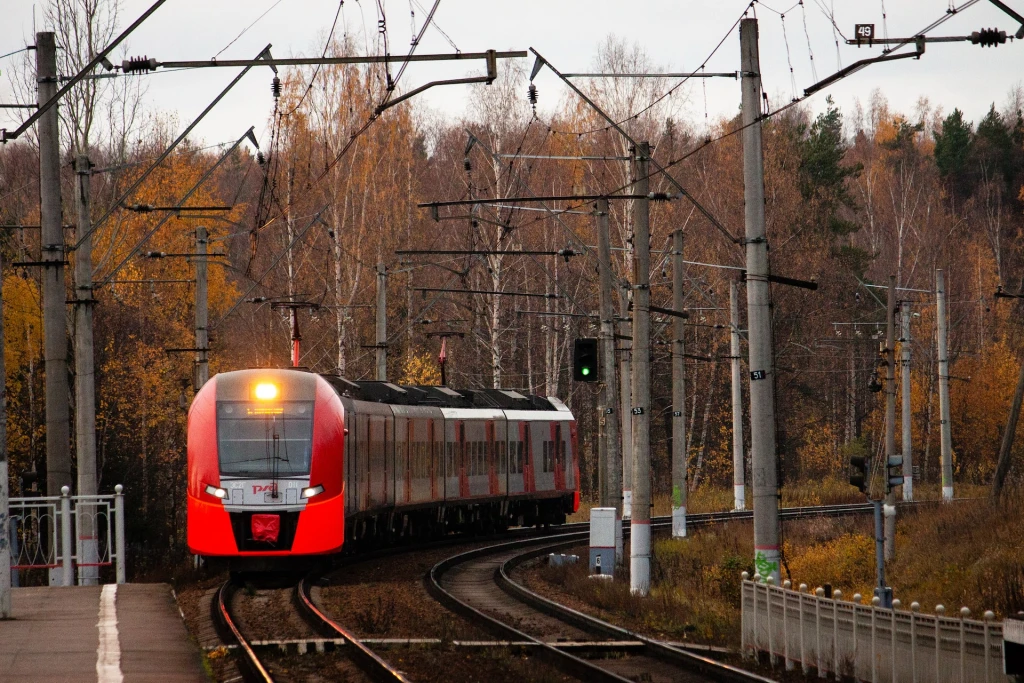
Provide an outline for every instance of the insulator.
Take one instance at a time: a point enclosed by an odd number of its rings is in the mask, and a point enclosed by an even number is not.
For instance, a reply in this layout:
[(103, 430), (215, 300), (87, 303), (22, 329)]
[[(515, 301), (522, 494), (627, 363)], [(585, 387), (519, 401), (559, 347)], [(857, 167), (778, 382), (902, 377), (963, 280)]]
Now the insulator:
[(994, 29), (982, 29), (971, 34), (970, 39), (971, 44), (980, 45), (983, 47), (994, 47), (1000, 44), (1005, 44), (1007, 39), (1007, 35), (1005, 31), (1001, 31), (993, 28)]
[(538, 92), (536, 87), (532, 82), (528, 88), (528, 100), (531, 105), (536, 105), (538, 100)]
[(282, 91), (282, 87), (281, 82), (278, 76), (274, 76), (271, 87), (274, 98), (279, 98)]
[(266, 162), (266, 157), (262, 151), (257, 151), (256, 159), (258, 164), (261, 166), (264, 166)]
[(153, 58), (144, 57), (135, 57), (122, 61), (122, 73), (141, 72), (148, 72), (157, 69), (157, 60)]
[(464, 169), (467, 173), (472, 171), (472, 164), (469, 158), (468, 157), (464, 159)]

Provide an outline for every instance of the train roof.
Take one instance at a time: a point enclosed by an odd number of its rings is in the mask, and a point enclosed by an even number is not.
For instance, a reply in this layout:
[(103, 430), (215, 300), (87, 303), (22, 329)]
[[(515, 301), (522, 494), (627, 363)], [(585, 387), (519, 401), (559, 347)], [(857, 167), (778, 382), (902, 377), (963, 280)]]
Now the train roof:
[(426, 406), (446, 408), (482, 408), (527, 411), (542, 411), (565, 410), (564, 405), (559, 401), (510, 389), (455, 389), (445, 386), (421, 386), (399, 385), (384, 381), (354, 381), (335, 375), (321, 375), (341, 396), (363, 401), (402, 405)]

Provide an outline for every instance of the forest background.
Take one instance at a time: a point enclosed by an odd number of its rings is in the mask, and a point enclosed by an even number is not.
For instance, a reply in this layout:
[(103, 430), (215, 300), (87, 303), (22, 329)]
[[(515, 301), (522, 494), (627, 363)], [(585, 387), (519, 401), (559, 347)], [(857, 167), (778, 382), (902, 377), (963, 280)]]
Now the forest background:
[[(274, 139), (259, 154), (244, 145), (234, 150), (188, 203), (234, 207), (220, 218), (173, 217), (149, 239), (142, 251), (192, 252), (197, 225), (209, 228), (212, 250), (223, 253), (210, 270), (211, 371), (289, 365), (290, 321), (269, 303), (287, 296), (319, 305), (301, 314), (303, 366), (356, 379), (373, 378), (376, 265), (383, 262), (388, 272), (388, 378), (402, 384), (438, 383), (439, 333), (459, 332), (447, 340), (449, 386), (514, 388), (564, 399), (578, 419), (583, 494), (596, 492), (596, 385), (570, 381), (572, 340), (596, 335), (597, 283), (593, 206), (585, 202), (552, 203), (555, 213), (506, 205), (440, 211), (438, 221), (417, 202), (472, 198), (613, 193), (630, 185), (627, 142), (576, 98), (560, 102), (553, 117), (540, 117), (528, 101), (526, 64), (509, 61), (493, 84), (472, 86), (471, 106), (462, 118), (443, 117), (407, 103), (373, 117), (388, 82), (384, 67), (320, 67), (282, 72), (282, 92), (270, 114)], [(911, 303), (913, 454), (925, 486), (940, 477), (934, 290), (935, 268), (945, 270), (948, 296), (954, 481), (984, 484), (991, 480), (1024, 344), (1017, 300), (994, 298), (996, 290), (1024, 291), (1024, 87), (1007, 82), (1007, 96), (978, 121), (933, 107), (923, 96), (914, 111), (892, 111), (881, 91), (846, 112), (831, 104), (817, 117), (800, 104), (769, 117), (764, 124), (765, 183), (772, 272), (819, 283), (817, 292), (778, 286), (773, 289), (779, 443), (784, 485), (845, 476), (849, 454), (878, 452), (883, 439), (882, 394), (869, 392), (884, 334), (884, 291), (873, 287), (894, 275)], [(186, 259), (132, 259), (96, 295), (97, 437), (101, 492), (126, 485), (133, 573), (185, 559), (185, 427), (192, 391), (193, 357), (164, 350), (193, 347), (194, 264)], [(743, 193), (739, 119), (704, 120), (685, 113), (700, 108), (700, 85), (673, 87), (657, 80), (593, 79), (580, 85), (636, 139), (651, 141), (655, 157), (734, 234), (743, 234)], [(83, 152), (92, 160), (93, 219), (98, 217), (176, 137), (183, 124), (144, 106), (144, 78), (85, 81), (61, 108), (64, 222), (75, 216), (73, 158)], [(686, 350), (687, 377), (686, 434), (691, 488), (728, 486), (732, 479), (728, 288), (740, 271), (688, 264)], [(11, 490), (16, 495), (46, 488), (40, 271), (7, 265), (2, 273)], [(652, 303), (671, 308), (669, 235), (682, 228), (687, 261), (743, 267), (743, 250), (729, 241), (686, 200), (651, 205)], [(57, 31), (62, 74), (76, 73), (113, 34), (118, 19), (103, 4), (55, 0), (48, 11)], [(34, 138), (0, 146), (0, 225), (38, 225), (38, 153)], [(653, 316), (652, 463), (656, 494), (668, 494), (671, 441), (670, 321)], [(188, 139), (131, 197), (130, 203), (172, 206), (217, 160), (225, 147)], [(94, 239), (95, 280), (103, 281), (163, 215), (118, 210)], [(608, 36), (594, 59), (595, 72), (656, 72), (642, 47)], [(615, 277), (628, 282), (632, 272), (632, 203), (611, 202)], [(39, 231), (6, 228), (0, 235), (4, 263), (40, 260)], [(401, 249), (494, 251), (477, 256), (399, 256)], [(504, 251), (563, 249), (581, 252), (572, 258), (511, 255)], [(24, 101), (35, 101), (30, 61), (18, 72)], [(416, 288), (531, 293), (539, 297), (425, 292)], [(330, 54), (362, 54), (361, 46), (347, 39), (329, 45)], [(672, 191), (663, 177), (654, 175), (652, 191)], [(590, 159), (537, 159), (541, 155)]]

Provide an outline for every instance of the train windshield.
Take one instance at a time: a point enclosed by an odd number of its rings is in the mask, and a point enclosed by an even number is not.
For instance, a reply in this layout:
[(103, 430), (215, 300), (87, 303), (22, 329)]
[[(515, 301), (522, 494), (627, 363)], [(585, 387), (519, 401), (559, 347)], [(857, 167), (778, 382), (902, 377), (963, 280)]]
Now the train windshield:
[(309, 474), (310, 468), (313, 427), (313, 401), (284, 401), (271, 404), (264, 403), (224, 401), (217, 403), (217, 432), (220, 469), (222, 475), (265, 477), (269, 478)]

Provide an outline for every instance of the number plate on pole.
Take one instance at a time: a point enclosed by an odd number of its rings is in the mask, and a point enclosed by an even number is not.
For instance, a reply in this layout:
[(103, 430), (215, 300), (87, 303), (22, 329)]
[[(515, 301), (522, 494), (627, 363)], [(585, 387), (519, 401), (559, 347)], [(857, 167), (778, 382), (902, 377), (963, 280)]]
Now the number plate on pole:
[(874, 39), (875, 35), (875, 24), (855, 24), (855, 34), (857, 43), (866, 42), (870, 45)]
[(766, 372), (763, 370), (754, 370), (750, 372), (751, 379), (752, 381), (763, 380), (766, 376)]
[(631, 413), (634, 415), (643, 415), (645, 410), (641, 407), (634, 407), (636, 408), (632, 408)]

